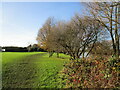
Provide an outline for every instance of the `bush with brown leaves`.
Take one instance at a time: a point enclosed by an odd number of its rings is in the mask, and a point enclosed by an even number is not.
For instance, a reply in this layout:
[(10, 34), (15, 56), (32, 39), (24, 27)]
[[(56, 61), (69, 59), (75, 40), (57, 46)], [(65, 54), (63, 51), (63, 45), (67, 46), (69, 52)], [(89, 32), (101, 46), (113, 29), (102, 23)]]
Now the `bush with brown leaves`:
[(118, 83), (119, 76), (118, 78), (119, 74), (119, 66), (117, 65), (117, 68), (115, 64), (119, 64), (114, 61), (116, 60), (109, 60), (106, 58), (102, 58), (102, 57), (100, 58), (96, 57), (94, 58), (85, 59), (83, 60), (84, 59), (77, 61), (79, 60), (75, 61), (72, 61), (64, 65), (64, 68), (62, 72), (63, 79), (66, 80), (66, 88), (119, 88), (119, 81)]

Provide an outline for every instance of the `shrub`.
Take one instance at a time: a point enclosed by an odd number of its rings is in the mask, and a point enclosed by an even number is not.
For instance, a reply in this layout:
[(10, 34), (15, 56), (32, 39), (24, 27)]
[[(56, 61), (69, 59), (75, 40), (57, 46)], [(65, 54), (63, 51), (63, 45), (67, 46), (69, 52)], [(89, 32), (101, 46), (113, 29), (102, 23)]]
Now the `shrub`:
[(64, 68), (62, 72), (62, 77), (63, 75), (64, 80), (66, 80), (66, 88), (118, 88), (119, 84), (118, 79), (118, 72), (114, 66), (112, 62), (113, 61), (110, 61), (106, 58), (101, 57), (101, 58), (96, 57), (94, 58), (84, 59), (83, 61), (83, 59), (79, 61), (71, 61), (71, 62), (64, 65)]

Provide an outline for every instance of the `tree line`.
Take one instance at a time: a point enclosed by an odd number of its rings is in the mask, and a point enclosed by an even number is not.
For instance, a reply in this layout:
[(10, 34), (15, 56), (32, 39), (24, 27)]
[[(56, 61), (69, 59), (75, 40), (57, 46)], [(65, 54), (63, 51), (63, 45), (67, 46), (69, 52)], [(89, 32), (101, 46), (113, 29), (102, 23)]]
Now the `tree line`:
[[(95, 51), (96, 46), (99, 44), (100, 47), (101, 45), (103, 50), (105, 46), (105, 43), (109, 45), (106, 45), (106, 48), (110, 47), (106, 53), (108, 53), (110, 49), (112, 51), (111, 55), (113, 54), (117, 59), (119, 58), (120, 50), (119, 37), (120, 39), (120, 30), (119, 26), (120, 22), (119, 23), (120, 17), (119, 19), (120, 11), (120, 3), (118, 2), (95, 2), (93, 3), (83, 3), (88, 10), (87, 13), (87, 15), (81, 16), (83, 15), (76, 14), (68, 21), (58, 21), (53, 17), (49, 17), (44, 24), (40, 30), (39, 30), (37, 38), (38, 43), (40, 46), (42, 48), (50, 53), (50, 57), (55, 51), (59, 56), (59, 52), (62, 52), (67, 54), (71, 56), (71, 59), (78, 59), (81, 57), (83, 58), (89, 56), (89, 54), (93, 53), (93, 49)], [(106, 38), (103, 37), (107, 34), (108, 35), (109, 35), (111, 40), (111, 44), (110, 44)], [(101, 42), (104, 43), (104, 44), (100, 44)], [(110, 45), (112, 44), (112, 49)]]
[(38, 44), (32, 44), (34, 45), (30, 45), (26, 47), (21, 47), (11, 46), (7, 46), (1, 47), (0, 51), (7, 52), (45, 52), (45, 50), (44, 50), (41, 48), (40, 48)]

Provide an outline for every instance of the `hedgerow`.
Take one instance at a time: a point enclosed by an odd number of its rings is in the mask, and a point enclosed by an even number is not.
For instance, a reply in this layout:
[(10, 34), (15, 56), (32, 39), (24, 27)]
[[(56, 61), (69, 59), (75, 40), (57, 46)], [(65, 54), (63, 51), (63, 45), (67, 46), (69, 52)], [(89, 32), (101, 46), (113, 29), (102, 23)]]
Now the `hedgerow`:
[(115, 61), (118, 61), (112, 58), (110, 59), (102, 57), (95, 57), (93, 58), (84, 59), (78, 60), (73, 60), (68, 63), (64, 65), (64, 69), (61, 72), (61, 77), (64, 83), (62, 84), (65, 84), (65, 88), (120, 88), (119, 81), (118, 82), (119, 78), (119, 65), (120, 63)]

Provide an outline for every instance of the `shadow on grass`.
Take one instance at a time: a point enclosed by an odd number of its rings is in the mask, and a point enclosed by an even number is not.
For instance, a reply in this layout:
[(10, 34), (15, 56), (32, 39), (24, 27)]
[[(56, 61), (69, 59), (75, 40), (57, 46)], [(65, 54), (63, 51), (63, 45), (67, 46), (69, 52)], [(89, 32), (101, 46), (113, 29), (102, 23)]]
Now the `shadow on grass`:
[(5, 88), (32, 88), (36, 86), (34, 86), (35, 80), (35, 78), (37, 78), (36, 74), (37, 72), (36, 67), (34, 63), (35, 62), (35, 58), (38, 56), (42, 55), (44, 54), (34, 54), (36, 55), (32, 55), (24, 57), (20, 60), (17, 62), (9, 64), (11, 63), (9, 63), (3, 66), (2, 79), (2, 87)]

